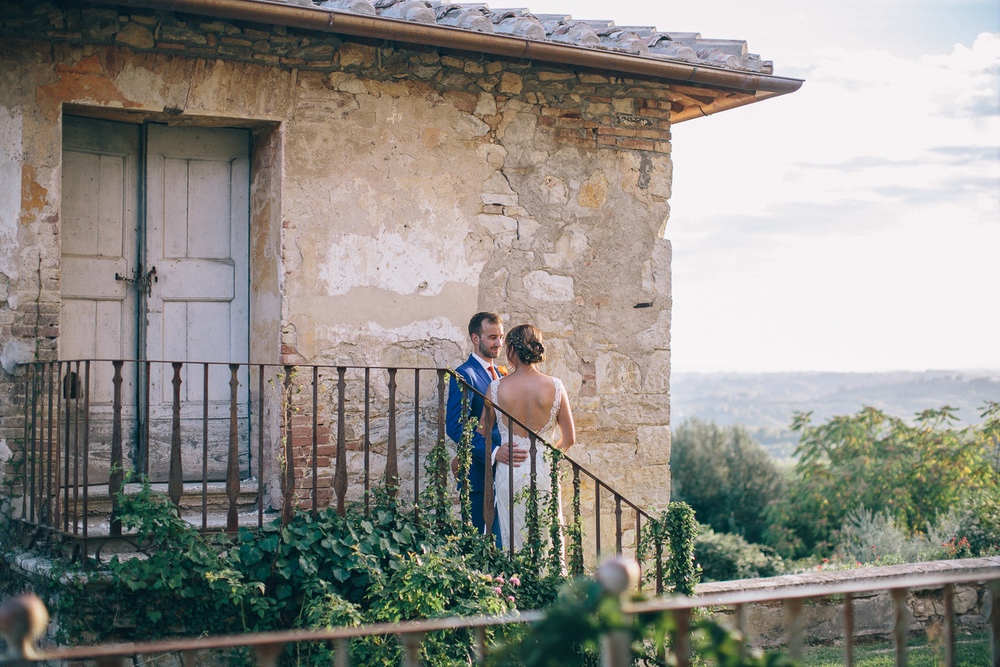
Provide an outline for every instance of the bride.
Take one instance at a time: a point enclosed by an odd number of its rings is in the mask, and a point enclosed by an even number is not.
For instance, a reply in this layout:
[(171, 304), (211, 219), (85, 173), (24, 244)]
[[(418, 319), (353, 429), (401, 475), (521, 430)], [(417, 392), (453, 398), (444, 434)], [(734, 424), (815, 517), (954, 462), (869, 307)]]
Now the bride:
[[(512, 370), (503, 378), (491, 382), (488, 391), (490, 401), (549, 442), (556, 425), (559, 435), (554, 446), (564, 452), (575, 443), (575, 429), (568, 397), (561, 381), (539, 371), (537, 365), (545, 359), (541, 332), (531, 324), (522, 324), (509, 331), (505, 338), (505, 353)], [(525, 430), (498, 411), (492, 411), (486, 406), (480, 423), (492, 425), (494, 417), (499, 423), (500, 446), (496, 451), (495, 496), (503, 546), (507, 548), (513, 543), (515, 550), (521, 549), (526, 538), (525, 497), (531, 481), (530, 443)], [(543, 497), (551, 488), (548, 462), (543, 443), (536, 441), (536, 487), (539, 492), (539, 506), (544, 507)], [(513, 531), (511, 530), (510, 509), (512, 493), (510, 463), (513, 463), (513, 494), (515, 501)]]

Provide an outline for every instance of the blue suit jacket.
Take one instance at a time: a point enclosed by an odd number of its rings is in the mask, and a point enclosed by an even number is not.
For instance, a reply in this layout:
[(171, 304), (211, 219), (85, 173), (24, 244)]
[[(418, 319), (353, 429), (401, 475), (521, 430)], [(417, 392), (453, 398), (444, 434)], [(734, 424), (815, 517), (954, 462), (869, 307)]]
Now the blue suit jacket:
[[(469, 472), (470, 491), (482, 493), (484, 489), (485, 466), (487, 461), (491, 461), (492, 451), (487, 455), (485, 439), (478, 432), (474, 432), (472, 440), (472, 461)], [(446, 418), (447, 434), (454, 442), (459, 443), (463, 428), (463, 417), (461, 408), (462, 398), (462, 391), (454, 377), (450, 377)], [(488, 373), (471, 354), (467, 361), (455, 370), (478, 391), (486, 395), (491, 379)], [(484, 402), (482, 398), (470, 391), (470, 402), (469, 417), (481, 418)], [(495, 424), (492, 433), (492, 449), (496, 449), (500, 443), (499, 429)]]

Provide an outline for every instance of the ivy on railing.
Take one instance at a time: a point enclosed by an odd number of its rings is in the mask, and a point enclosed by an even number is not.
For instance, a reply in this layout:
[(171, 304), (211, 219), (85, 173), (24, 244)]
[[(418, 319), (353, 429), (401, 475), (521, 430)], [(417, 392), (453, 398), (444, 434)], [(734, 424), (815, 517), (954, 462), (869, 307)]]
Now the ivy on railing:
[(698, 526), (694, 513), (690, 506), (683, 502), (671, 502), (666, 511), (657, 516), (651, 516), (642, 529), (637, 550), (637, 560), (644, 563), (648, 555), (652, 554), (654, 567), (647, 568), (645, 578), (647, 582), (652, 581), (658, 570), (666, 574), (666, 583), (669, 590), (677, 594), (692, 596), (699, 580), (701, 572), (694, 560), (694, 543), (697, 536)]

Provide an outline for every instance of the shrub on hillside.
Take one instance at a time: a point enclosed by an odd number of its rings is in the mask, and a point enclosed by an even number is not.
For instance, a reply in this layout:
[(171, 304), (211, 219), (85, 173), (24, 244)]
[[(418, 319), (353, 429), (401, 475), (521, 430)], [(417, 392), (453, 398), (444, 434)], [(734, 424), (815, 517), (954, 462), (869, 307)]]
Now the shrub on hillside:
[(683, 423), (673, 432), (670, 463), (672, 475), (671, 499), (686, 502), (694, 511), (698, 521), (721, 533), (736, 533), (753, 542), (760, 542), (767, 525), (764, 516), (767, 505), (782, 496), (784, 484), (783, 477), (768, 454), (741, 426), (721, 427), (713, 423), (691, 420)]
[(1000, 554), (1000, 491), (992, 494), (983, 494), (970, 503), (959, 515), (959, 523), (955, 535), (957, 539), (966, 538), (971, 554), (974, 557)]
[(697, 538), (695, 544), (695, 558), (702, 571), (702, 578), (707, 581), (727, 581), (741, 579), (775, 576), (784, 573), (783, 559), (768, 547), (747, 542), (742, 536), (726, 533), (717, 533), (709, 528)]

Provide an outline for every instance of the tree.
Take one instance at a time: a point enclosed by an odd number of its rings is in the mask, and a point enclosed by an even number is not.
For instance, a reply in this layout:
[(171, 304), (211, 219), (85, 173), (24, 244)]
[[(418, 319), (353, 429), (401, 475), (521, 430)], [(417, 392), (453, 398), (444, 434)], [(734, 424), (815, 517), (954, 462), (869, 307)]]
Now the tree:
[(984, 425), (956, 428), (955, 408), (947, 407), (918, 413), (912, 424), (872, 407), (865, 407), (854, 416), (837, 416), (820, 425), (811, 424), (811, 413), (795, 413), (791, 428), (800, 434), (795, 477), (781, 501), (769, 508), (767, 542), (786, 556), (801, 556), (808, 553), (825, 554), (831, 549), (834, 534), (850, 511), (863, 507), (875, 513), (888, 512), (900, 526), (911, 533), (923, 530), (951, 509), (960, 507), (971, 495), (984, 492), (995, 493), (1000, 480), (994, 461), (1000, 426), (1000, 403), (988, 403), (983, 409)]
[(765, 529), (764, 512), (767, 505), (781, 496), (783, 489), (783, 478), (766, 451), (750, 437), (742, 426), (723, 427), (697, 420), (688, 420), (675, 430), (672, 440), (671, 458), (672, 486), (672, 500), (687, 502), (694, 510), (697, 518), (717, 532), (738, 534), (751, 542), (760, 542)]

